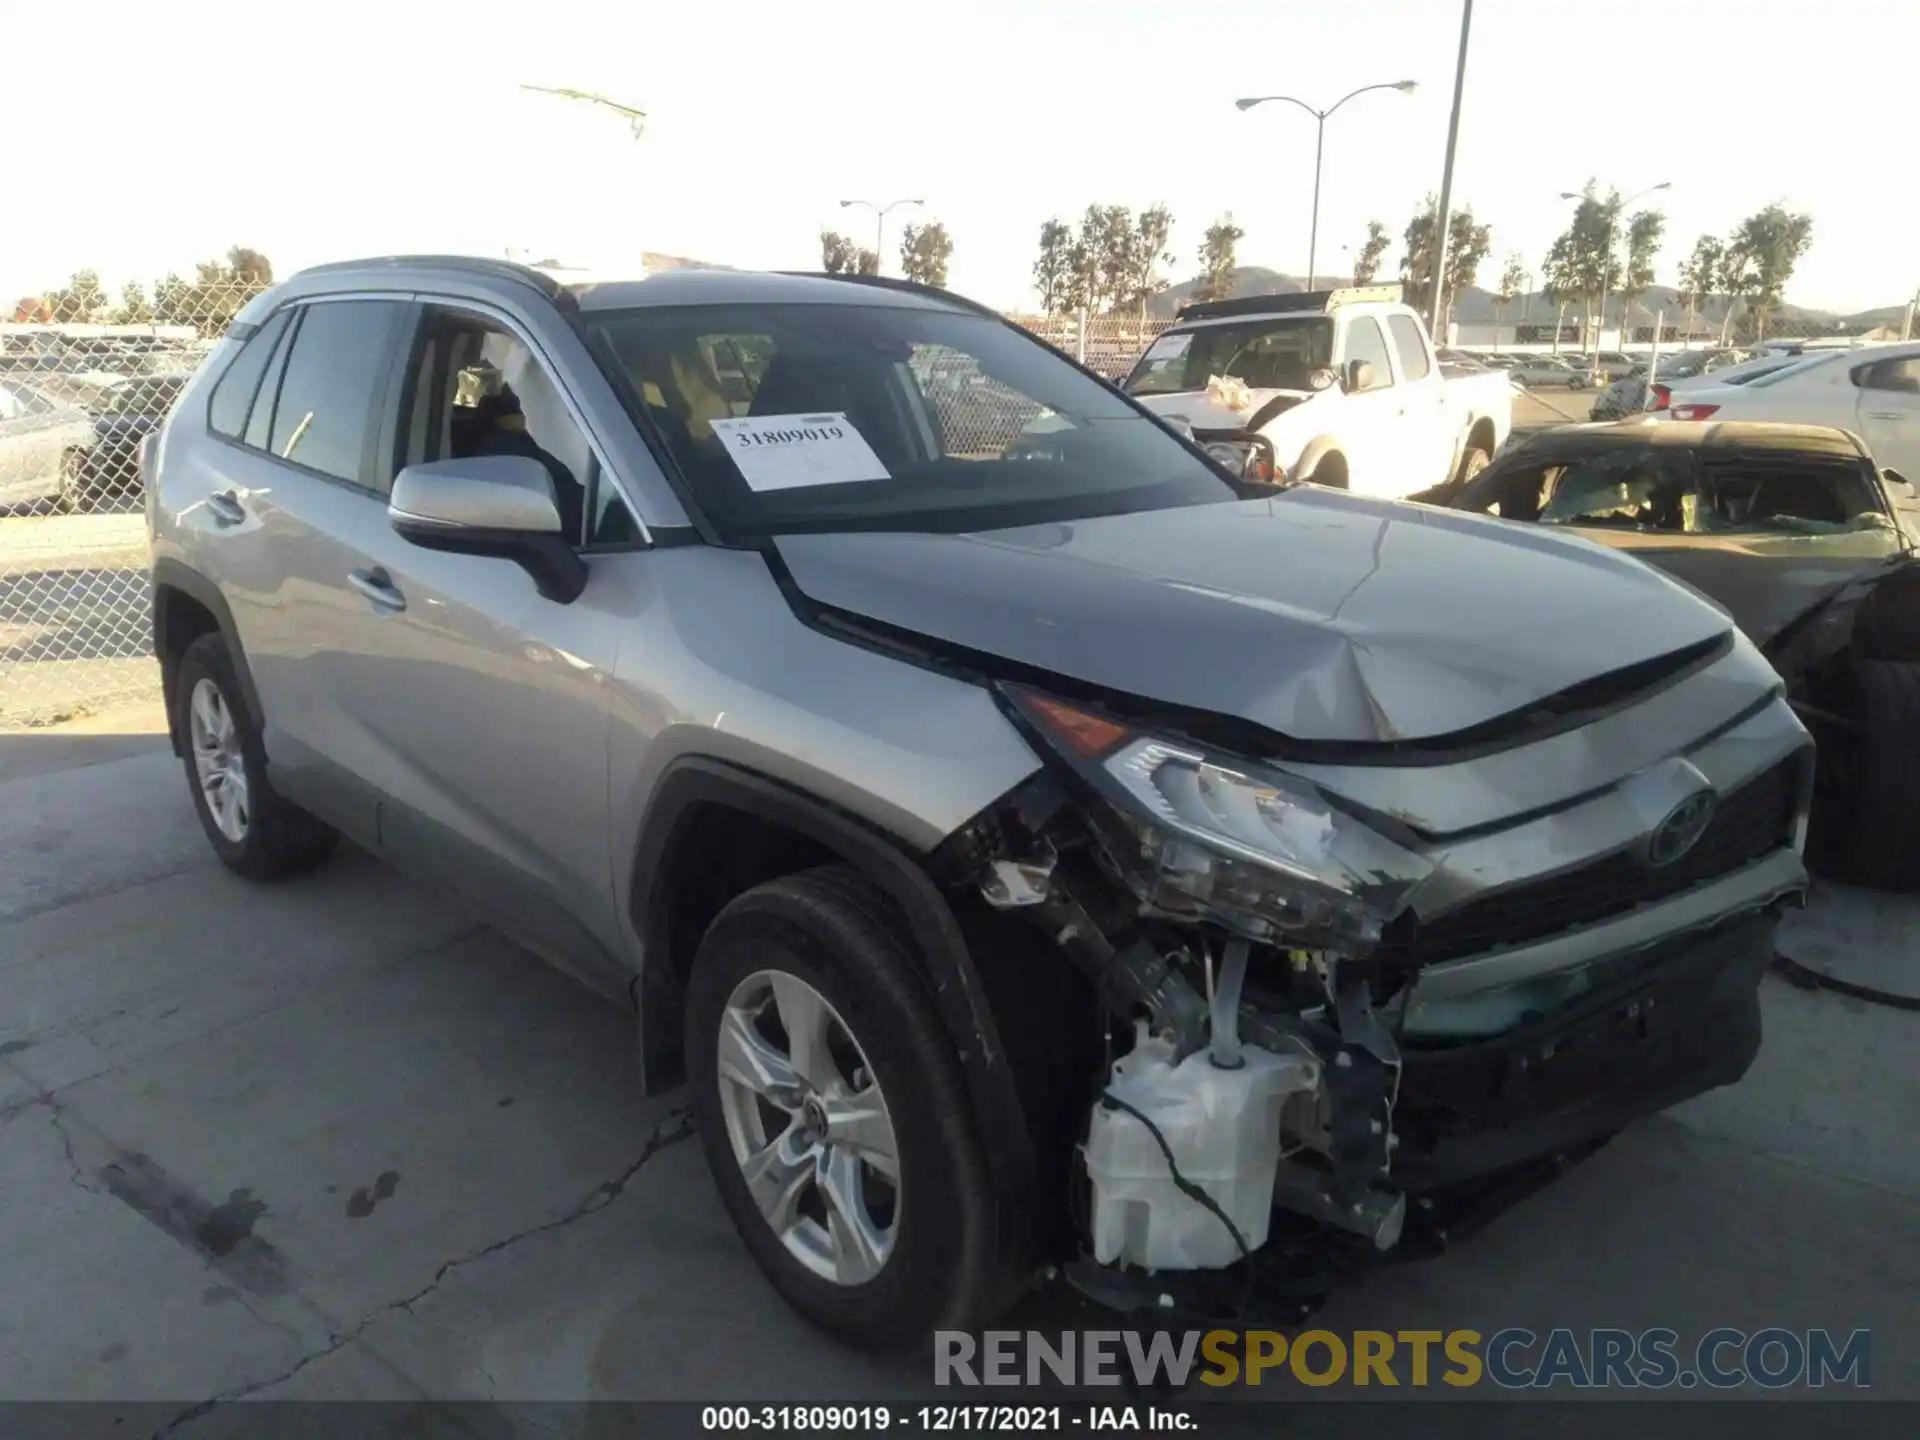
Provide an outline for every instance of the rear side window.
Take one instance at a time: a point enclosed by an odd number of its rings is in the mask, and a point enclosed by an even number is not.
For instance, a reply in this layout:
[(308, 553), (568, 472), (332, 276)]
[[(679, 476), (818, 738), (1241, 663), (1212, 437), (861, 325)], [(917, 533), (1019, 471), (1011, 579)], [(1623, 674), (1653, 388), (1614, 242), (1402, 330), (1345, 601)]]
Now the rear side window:
[(377, 423), (375, 400), (386, 376), (402, 305), (384, 301), (343, 301), (309, 305), (292, 342), (273, 408), (269, 447), (273, 456), (370, 489), (368, 460)]
[(239, 353), (228, 366), (214, 387), (210, 403), (209, 424), (215, 432), (237, 440), (243, 438), (249, 414), (264, 371), (279, 339), (289, 325), (291, 311), (282, 311), (274, 316), (243, 343)]
[(1426, 349), (1416, 322), (1407, 315), (1395, 314), (1388, 317), (1388, 325), (1404, 376), (1409, 381), (1421, 379), (1428, 375), (1431, 368)]

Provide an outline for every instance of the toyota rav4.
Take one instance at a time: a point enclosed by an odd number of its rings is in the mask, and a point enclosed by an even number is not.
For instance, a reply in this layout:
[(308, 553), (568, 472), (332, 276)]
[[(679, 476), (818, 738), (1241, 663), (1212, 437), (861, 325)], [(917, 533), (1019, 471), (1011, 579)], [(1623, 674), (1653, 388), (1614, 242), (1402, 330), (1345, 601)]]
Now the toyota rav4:
[(144, 452), (157, 648), (193, 804), (221, 861), (259, 881), (319, 864), (340, 835), (452, 889), (529, 948), (633, 1007), (648, 1088), (686, 1086), (720, 1198), (770, 1282), (807, 1317), (872, 1345), (985, 1322), (1051, 1266), (1106, 1300), (1213, 1304), (1281, 1258), (1394, 1251), (1410, 1213), (1586, 1151), (1631, 1119), (1742, 1075), (1760, 1042), (1757, 991), (1779, 908), (1800, 898), (1811, 747), (1772, 670), (1723, 613), (1655, 570), (1577, 537), (1315, 487), (1245, 483), (1143, 406), (1014, 326), (950, 294), (869, 278), (681, 272), (589, 286), (495, 261), (422, 257), (319, 266), (252, 300)]

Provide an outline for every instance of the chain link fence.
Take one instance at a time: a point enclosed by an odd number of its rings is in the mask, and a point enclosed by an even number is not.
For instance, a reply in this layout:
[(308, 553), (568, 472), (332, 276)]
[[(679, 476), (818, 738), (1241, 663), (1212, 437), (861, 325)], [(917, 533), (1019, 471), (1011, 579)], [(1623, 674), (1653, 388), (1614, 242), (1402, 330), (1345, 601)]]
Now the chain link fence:
[(85, 271), (56, 294), (18, 299), (0, 322), (0, 728), (38, 727), (156, 692), (160, 673), (152, 656), (149, 576), (140, 458), (142, 442), (155, 430), (240, 306), (264, 285), (265, 277), (237, 276), (209, 264), (195, 283), (168, 276), (148, 302), (141, 287), (130, 286), (115, 306)]

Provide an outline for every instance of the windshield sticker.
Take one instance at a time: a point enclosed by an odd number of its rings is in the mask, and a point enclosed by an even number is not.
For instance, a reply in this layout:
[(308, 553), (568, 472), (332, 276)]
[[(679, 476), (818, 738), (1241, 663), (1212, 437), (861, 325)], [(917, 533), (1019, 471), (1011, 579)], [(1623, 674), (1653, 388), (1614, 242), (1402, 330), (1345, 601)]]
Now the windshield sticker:
[(890, 473), (843, 412), (821, 414), (761, 416), (712, 420), (711, 424), (750, 489), (759, 492), (891, 479)]
[(1193, 336), (1191, 332), (1159, 336), (1145, 354), (1145, 361), (1152, 362), (1170, 360), (1184, 356), (1190, 348)]

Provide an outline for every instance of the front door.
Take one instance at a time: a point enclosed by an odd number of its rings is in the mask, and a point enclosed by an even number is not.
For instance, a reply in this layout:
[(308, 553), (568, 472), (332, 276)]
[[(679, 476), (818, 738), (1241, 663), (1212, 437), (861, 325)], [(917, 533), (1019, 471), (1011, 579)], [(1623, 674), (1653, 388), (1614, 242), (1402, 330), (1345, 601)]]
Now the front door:
[[(425, 550), (397, 535), (383, 514), (359, 534), (358, 638), (345, 698), (366, 740), (371, 779), (380, 796), (380, 845), (398, 864), (463, 890), (488, 919), (556, 963), (601, 982), (623, 933), (614, 909), (608, 838), (608, 683), (633, 614), (632, 568), (648, 558), (631, 552), (596, 555), (586, 593), (570, 605), (544, 599), (512, 560)], [(409, 354), (391, 470), (407, 463), (516, 449), (547, 461), (564, 519), (584, 545), (593, 532), (583, 515), (599, 466), (554, 383), (523, 342), (500, 321), (429, 305)]]
[(1408, 314), (1391, 314), (1386, 322), (1404, 388), (1400, 422), (1404, 439), (1405, 474), (1391, 494), (1399, 498), (1451, 479), (1460, 425), (1445, 383), (1434, 367), (1430, 350), (1417, 322)]
[(1365, 388), (1348, 388), (1342, 399), (1339, 435), (1349, 467), (1348, 488), (1357, 493), (1388, 496), (1403, 492), (1395, 490), (1396, 478), (1405, 467), (1400, 419), (1404, 390), (1398, 386), (1386, 338), (1375, 318), (1363, 315), (1350, 318), (1344, 331), (1339, 368), (1342, 384), (1348, 386), (1354, 361), (1365, 362), (1372, 374)]

